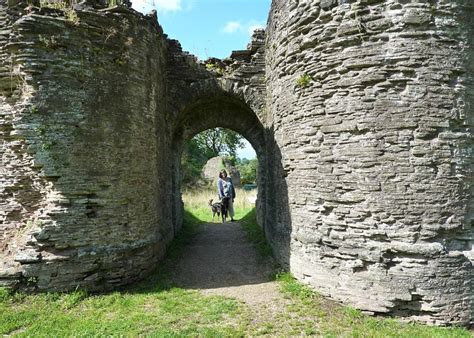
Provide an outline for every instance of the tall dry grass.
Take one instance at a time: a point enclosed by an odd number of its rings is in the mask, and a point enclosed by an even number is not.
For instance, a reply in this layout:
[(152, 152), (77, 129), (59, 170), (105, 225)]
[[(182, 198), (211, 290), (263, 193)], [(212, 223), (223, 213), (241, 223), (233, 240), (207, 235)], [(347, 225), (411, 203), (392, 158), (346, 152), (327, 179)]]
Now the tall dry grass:
[[(183, 191), (182, 196), (183, 201), (186, 209), (196, 209), (207, 208), (211, 198), (214, 202), (218, 201), (217, 190), (209, 188), (204, 188), (200, 189), (187, 190)], [(255, 202), (257, 195), (257, 190), (248, 191), (241, 189), (236, 189), (236, 198), (234, 202), (234, 209), (249, 210), (255, 207)]]

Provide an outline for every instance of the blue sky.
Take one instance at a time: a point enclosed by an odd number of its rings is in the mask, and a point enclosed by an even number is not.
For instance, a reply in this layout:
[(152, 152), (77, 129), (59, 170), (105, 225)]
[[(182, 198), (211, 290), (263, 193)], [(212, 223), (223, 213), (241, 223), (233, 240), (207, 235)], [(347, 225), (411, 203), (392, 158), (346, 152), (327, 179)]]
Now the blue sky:
[(158, 12), (158, 20), (169, 37), (180, 41), (184, 50), (188, 51), (202, 59), (213, 57), (223, 58), (229, 56), (232, 50), (245, 49), (247, 44), (250, 40), (251, 32), (256, 28), (265, 27), (270, 7), (271, 0), (132, 0), (132, 5), (136, 10), (146, 13), (155, 8)]
[[(179, 40), (184, 50), (188, 51), (202, 60), (212, 57), (224, 58), (231, 55), (232, 50), (246, 49), (254, 28), (265, 28), (272, 0), (132, 0), (132, 7), (145, 14), (156, 8), (158, 14), (158, 20), (166, 34), (171, 38)], [(246, 147), (238, 152), (239, 157), (248, 159), (255, 158), (255, 152), (247, 141)]]

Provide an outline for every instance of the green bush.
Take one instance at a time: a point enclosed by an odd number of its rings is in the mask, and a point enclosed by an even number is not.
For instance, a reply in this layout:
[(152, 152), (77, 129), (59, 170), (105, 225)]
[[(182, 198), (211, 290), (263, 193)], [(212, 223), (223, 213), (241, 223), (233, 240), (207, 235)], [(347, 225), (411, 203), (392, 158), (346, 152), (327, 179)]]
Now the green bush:
[(249, 160), (247, 159), (243, 159), (237, 166), (241, 176), (241, 185), (256, 183), (257, 177), (258, 160), (256, 159)]

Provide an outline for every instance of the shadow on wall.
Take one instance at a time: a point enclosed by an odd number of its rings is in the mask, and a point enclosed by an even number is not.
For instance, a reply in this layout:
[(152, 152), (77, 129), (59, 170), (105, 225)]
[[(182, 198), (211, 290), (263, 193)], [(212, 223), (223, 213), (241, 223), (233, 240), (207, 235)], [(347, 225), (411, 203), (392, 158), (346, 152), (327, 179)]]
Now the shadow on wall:
[[(16, 21), (17, 28), (7, 35), (16, 45), (7, 53), (24, 81), (20, 85), (8, 78), (8, 91), (0, 90), (0, 112), (6, 112), (9, 120), (15, 115), (15, 121), (0, 120), (0, 129), (6, 128), (7, 132), (0, 135), (9, 163), (8, 170), (0, 175), (8, 180), (0, 189), (0, 214), (8, 209), (7, 220), (0, 220), (0, 238), (4, 228), (12, 230), (8, 240), (9, 247), (0, 251), (0, 285), (15, 286), (29, 290), (59, 291), (79, 289), (98, 290), (114, 289), (142, 278), (153, 269), (173, 235), (168, 197), (171, 186), (167, 179), (171, 174), (166, 159), (170, 150), (165, 115), (158, 112), (164, 111), (164, 63), (167, 45), (157, 24), (131, 11), (119, 15), (88, 12), (74, 26), (56, 12), (36, 9), (36, 13)], [(96, 30), (103, 24), (118, 34), (84, 34)], [(0, 40), (0, 48), (3, 52), (8, 40)], [(26, 59), (18, 60), (17, 54), (29, 54)], [(17, 102), (23, 102), (20, 111)], [(4, 26), (2, 13), (0, 26)]]
[(262, 202), (264, 210), (260, 212), (265, 215), (262, 223), (267, 240), (271, 246), (275, 257), (283, 269), (289, 270), (290, 266), (292, 223), (290, 214), (288, 188), (286, 181), (287, 174), (282, 166), (282, 154), (274, 136), (274, 132), (270, 129), (266, 129), (266, 145), (265, 168), (263, 168), (266, 181), (265, 190), (265, 198)]
[[(110, 9), (109, 14), (89, 12), (82, 17), (78, 25), (71, 25), (61, 17), (50, 16), (47, 11), (30, 16), (28, 20), (19, 20), (17, 30), (12, 31), (15, 43), (9, 53), (18, 62), (16, 56), (25, 53), (37, 61), (14, 64), (16, 68), (30, 71), (18, 91), (25, 86), (32, 94), (21, 108), (2, 102), (2, 108), (17, 120), (2, 122), (7, 132), (3, 137), (11, 165), (6, 173), (7, 180), (8, 224), (2, 224), (15, 237), (8, 263), (0, 265), (0, 285), (18, 285), (28, 290), (63, 291), (80, 288), (97, 291), (114, 289), (141, 279), (153, 270), (182, 222), (182, 204), (180, 196), (179, 165), (182, 143), (200, 131), (217, 127), (229, 128), (245, 136), (253, 146), (262, 164), (260, 170), (259, 218), (271, 245), (284, 265), (285, 257), (289, 257), (289, 212), (280, 154), (271, 132), (267, 131), (248, 103), (252, 98), (260, 103), (256, 94), (245, 100), (225, 92), (215, 78), (189, 60), (165, 38), (154, 17), (143, 17), (133, 12)], [(83, 34), (106, 24), (121, 34)], [(65, 49), (80, 59), (73, 68), (69, 59), (64, 59)], [(67, 62), (64, 67), (50, 68), (50, 60)], [(84, 44), (94, 47), (84, 51)], [(54, 34), (60, 31), (58, 42)], [(253, 104), (258, 111), (262, 105)]]

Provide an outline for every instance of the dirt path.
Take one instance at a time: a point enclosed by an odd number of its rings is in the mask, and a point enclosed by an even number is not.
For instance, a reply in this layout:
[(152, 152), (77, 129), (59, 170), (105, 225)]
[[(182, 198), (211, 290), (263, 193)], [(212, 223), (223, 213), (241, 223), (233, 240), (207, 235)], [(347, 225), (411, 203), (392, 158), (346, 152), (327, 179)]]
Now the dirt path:
[(195, 237), (190, 245), (186, 247), (182, 258), (178, 263), (173, 276), (173, 281), (180, 287), (200, 290), (205, 294), (220, 295), (239, 299), (250, 305), (257, 305), (268, 304), (280, 299), (277, 283), (271, 280), (275, 272), (275, 266), (271, 259), (262, 258), (247, 238), (241, 226), (238, 222), (224, 224), (218, 223), (210, 223), (203, 225), (200, 231)]

